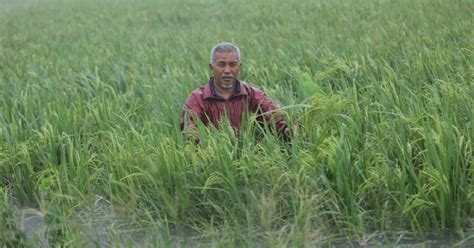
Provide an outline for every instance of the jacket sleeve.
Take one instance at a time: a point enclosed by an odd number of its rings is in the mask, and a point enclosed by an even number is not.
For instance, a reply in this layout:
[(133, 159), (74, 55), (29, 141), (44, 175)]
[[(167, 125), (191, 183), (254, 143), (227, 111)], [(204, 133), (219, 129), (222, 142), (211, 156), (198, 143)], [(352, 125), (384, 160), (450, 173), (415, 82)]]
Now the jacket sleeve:
[(279, 135), (287, 136), (287, 126), (284, 120), (281, 116), (277, 111), (279, 107), (275, 102), (270, 100), (263, 91), (254, 88), (251, 95), (250, 103), (250, 107), (251, 111), (257, 113), (257, 121), (261, 122), (274, 124), (276, 130)]
[(196, 122), (202, 118), (203, 114), (203, 109), (200, 103), (199, 99), (199, 95), (193, 92), (187, 99), (184, 104), (183, 108), (181, 112), (180, 121), (180, 128), (182, 132), (185, 132), (196, 127)]

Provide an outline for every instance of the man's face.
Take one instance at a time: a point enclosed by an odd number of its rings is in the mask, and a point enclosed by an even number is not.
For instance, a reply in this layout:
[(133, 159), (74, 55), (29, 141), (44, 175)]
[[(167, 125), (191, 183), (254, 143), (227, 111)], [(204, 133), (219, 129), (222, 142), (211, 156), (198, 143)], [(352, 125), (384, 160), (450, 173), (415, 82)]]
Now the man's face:
[(230, 91), (234, 89), (236, 84), (236, 80), (237, 80), (240, 69), (240, 63), (235, 52), (219, 52), (215, 54), (215, 58), (214, 63), (209, 65), (214, 77), (215, 88), (216, 87), (218, 91)]

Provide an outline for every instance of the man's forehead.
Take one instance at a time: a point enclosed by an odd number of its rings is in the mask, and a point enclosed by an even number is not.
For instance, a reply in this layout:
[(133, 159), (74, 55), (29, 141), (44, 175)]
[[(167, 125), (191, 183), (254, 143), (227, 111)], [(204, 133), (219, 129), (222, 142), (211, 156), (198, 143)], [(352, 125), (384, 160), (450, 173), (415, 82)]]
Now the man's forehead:
[(228, 52), (217, 52), (216, 55), (216, 61), (228, 60), (229, 61), (239, 61), (236, 53), (232, 51)]

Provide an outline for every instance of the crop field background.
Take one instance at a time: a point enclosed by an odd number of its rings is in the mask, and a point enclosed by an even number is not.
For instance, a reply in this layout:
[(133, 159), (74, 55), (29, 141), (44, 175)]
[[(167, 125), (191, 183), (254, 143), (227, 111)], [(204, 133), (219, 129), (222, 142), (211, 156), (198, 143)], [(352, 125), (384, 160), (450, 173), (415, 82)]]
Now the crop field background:
[[(474, 3), (470, 0), (266, 0), (140, 0), (23, 0), (0, 0), (0, 246), (117, 246), (288, 247), (410, 245), (422, 247), (433, 245), (474, 246), (473, 95), (474, 91)], [(211, 46), (224, 41), (234, 42), (242, 51), (241, 79), (261, 89), (283, 106), (282, 113), (288, 123), (299, 123), (300, 129), (290, 142), (283, 142), (269, 130), (261, 130), (250, 121), (238, 140), (227, 123), (219, 129), (199, 127), (201, 145), (195, 145), (182, 138), (178, 123), (183, 102), (193, 89), (206, 83), (210, 75), (208, 65)]]

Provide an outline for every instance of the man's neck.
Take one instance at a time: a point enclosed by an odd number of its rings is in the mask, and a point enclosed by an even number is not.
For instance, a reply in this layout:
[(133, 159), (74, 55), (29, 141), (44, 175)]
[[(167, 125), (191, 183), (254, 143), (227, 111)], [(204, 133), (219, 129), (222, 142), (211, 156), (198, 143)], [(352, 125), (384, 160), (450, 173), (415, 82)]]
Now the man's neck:
[(235, 90), (235, 87), (231, 88), (233, 89), (225, 90), (221, 90), (216, 87), (215, 88), (217, 95), (227, 100), (232, 95)]

